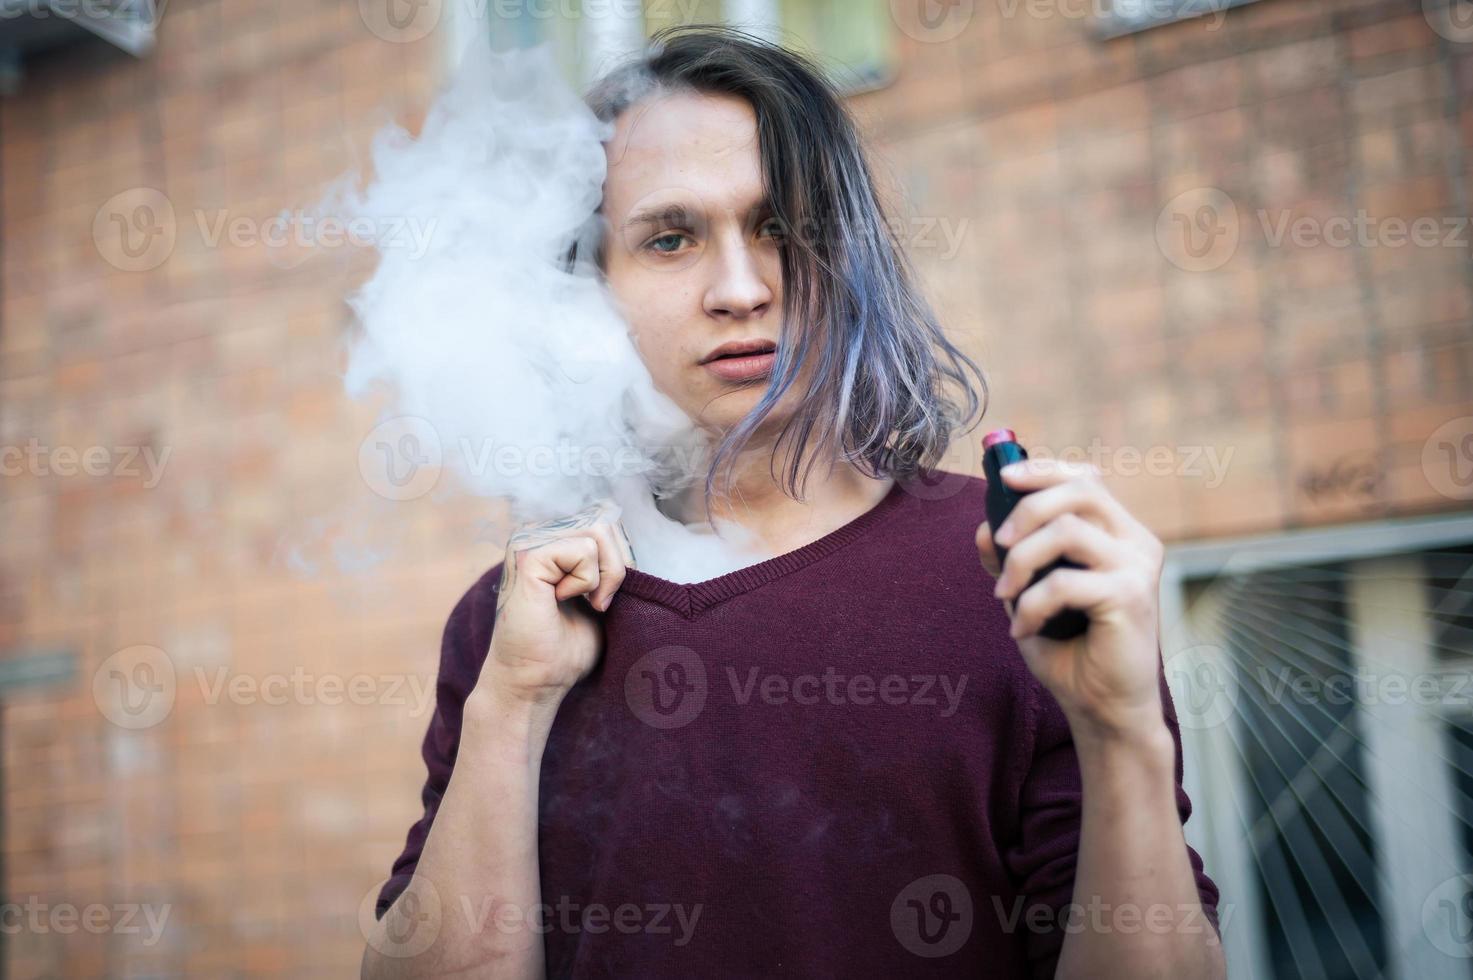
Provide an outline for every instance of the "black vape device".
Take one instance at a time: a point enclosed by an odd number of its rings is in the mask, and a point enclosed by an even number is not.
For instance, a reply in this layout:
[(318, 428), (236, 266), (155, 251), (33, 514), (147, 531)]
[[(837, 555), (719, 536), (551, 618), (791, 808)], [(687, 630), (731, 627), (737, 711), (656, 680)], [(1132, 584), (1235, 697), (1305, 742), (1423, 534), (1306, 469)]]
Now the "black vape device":
[[(986, 510), (988, 522), (994, 535), (1018, 502), (1031, 491), (1017, 491), (1005, 484), (1000, 472), (1004, 466), (1028, 459), (1027, 452), (1017, 441), (1012, 430), (1003, 428), (990, 432), (983, 438), (983, 468), (987, 483)], [(1083, 633), (1089, 626), (1088, 616), (1078, 609), (1066, 608), (1050, 618), (1038, 632), (1041, 636), (1060, 641), (1070, 640)], [(1029, 588), (1055, 568), (1080, 568), (1085, 567), (1064, 557), (1036, 571), (1029, 583)], [(994, 545), (1001, 563), (1006, 560), (1007, 550), (998, 544), (994, 538)]]

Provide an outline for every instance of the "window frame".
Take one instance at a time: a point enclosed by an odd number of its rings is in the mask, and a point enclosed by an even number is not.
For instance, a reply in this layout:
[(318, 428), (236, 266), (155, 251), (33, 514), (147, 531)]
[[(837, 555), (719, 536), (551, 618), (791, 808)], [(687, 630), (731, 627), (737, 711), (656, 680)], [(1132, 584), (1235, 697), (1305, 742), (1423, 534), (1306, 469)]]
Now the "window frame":
[[(1355, 568), (1345, 587), (1353, 646), (1360, 655), (1359, 639), (1393, 637), (1413, 655), (1405, 670), (1447, 670), (1462, 659), (1436, 656), (1420, 552), (1473, 543), (1473, 513), (1396, 519), (1168, 545), (1161, 579), (1161, 620), (1166, 672), (1174, 701), (1181, 705), (1190, 697), (1172, 663), (1173, 654), (1206, 645), (1228, 647), (1203, 621), (1213, 619), (1208, 597), (1192, 599), (1188, 591), (1201, 583), (1278, 567), (1347, 562)], [(1195, 806), (1185, 834), (1222, 890), (1222, 902), (1236, 905), (1223, 936), (1227, 958), (1243, 976), (1272, 977), (1254, 859), (1236, 818), (1241, 799), (1249, 792), (1241, 766), (1227, 765), (1238, 756), (1230, 733), (1221, 725), (1195, 729), (1183, 724), (1184, 786)], [(1379, 791), (1373, 771), (1371, 793), (1378, 868), (1399, 867), (1405, 853), (1430, 849), (1453, 854), (1462, 850), (1455, 818), (1433, 806), (1410, 808), (1397, 796)], [(1426, 892), (1410, 884), (1415, 876), (1381, 875), (1382, 883), (1394, 891), (1379, 897), (1388, 943), (1389, 969), (1399, 975), (1435, 978), (1466, 978), (1469, 962), (1441, 954), (1426, 941), (1407, 949), (1401, 945), (1419, 918)], [(1383, 780), (1402, 766), (1425, 764), (1418, 751), (1443, 734), (1447, 712), (1429, 711), (1423, 716), (1406, 716), (1389, 729), (1375, 712), (1364, 713), (1365, 740), (1383, 760), (1376, 768)], [(1434, 785), (1419, 788), (1452, 800), (1452, 775), (1444, 765)], [(1372, 652), (1365, 660), (1383, 664), (1385, 655)], [(1434, 722), (1412, 732), (1407, 724)], [(1401, 590), (1388, 602), (1388, 588)]]

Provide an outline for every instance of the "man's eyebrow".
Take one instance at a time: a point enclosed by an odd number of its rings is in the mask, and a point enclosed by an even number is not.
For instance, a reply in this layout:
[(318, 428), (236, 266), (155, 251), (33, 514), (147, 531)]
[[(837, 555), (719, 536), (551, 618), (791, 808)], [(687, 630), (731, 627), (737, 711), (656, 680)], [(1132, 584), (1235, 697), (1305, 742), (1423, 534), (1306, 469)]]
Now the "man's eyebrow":
[(626, 218), (623, 227), (628, 228), (632, 226), (646, 224), (687, 224), (691, 221), (688, 209), (682, 204), (671, 204), (637, 209)]
[[(690, 210), (684, 204), (669, 204), (637, 209), (626, 218), (623, 224), (624, 228), (648, 224), (652, 225), (691, 224), (692, 220)], [(746, 213), (749, 217), (759, 215), (766, 217), (773, 211), (770, 201), (764, 198), (749, 206)]]

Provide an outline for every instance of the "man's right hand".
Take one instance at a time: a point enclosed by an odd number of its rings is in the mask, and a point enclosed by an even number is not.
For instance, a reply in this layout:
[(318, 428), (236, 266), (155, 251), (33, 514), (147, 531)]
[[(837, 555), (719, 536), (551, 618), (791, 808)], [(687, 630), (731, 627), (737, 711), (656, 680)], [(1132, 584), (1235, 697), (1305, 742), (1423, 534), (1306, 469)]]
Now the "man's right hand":
[(556, 706), (571, 687), (591, 671), (603, 649), (603, 633), (601, 617), (635, 559), (616, 504), (606, 500), (562, 519), (518, 526), (508, 543), (500, 583), (491, 644), (475, 692), (501, 702)]

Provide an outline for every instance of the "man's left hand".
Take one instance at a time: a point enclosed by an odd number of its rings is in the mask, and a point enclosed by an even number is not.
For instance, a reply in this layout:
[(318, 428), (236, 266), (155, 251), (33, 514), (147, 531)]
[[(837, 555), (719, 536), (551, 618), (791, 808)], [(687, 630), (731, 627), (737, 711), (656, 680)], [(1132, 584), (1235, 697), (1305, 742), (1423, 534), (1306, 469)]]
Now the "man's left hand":
[[(1159, 731), (1163, 721), (1159, 684), (1159, 585), (1165, 548), (1157, 537), (1127, 511), (1105, 486), (1101, 471), (1093, 465), (1043, 458), (1026, 460), (1002, 474), (1009, 488), (1030, 492), (1020, 500), (999, 530), (999, 541), (1008, 554), (1000, 569), (989, 523), (984, 520), (977, 529), (976, 542), (983, 567), (998, 580), (994, 595), (1007, 601), (1014, 636), (1029, 668), (1055, 697), (1076, 730), (1083, 724), (1106, 736)], [(1068, 606), (1089, 616), (1089, 629), (1070, 641), (1055, 641), (1036, 634), (1045, 621)], [(1063, 556), (1084, 567), (1056, 569), (1029, 587), (1034, 572)]]

